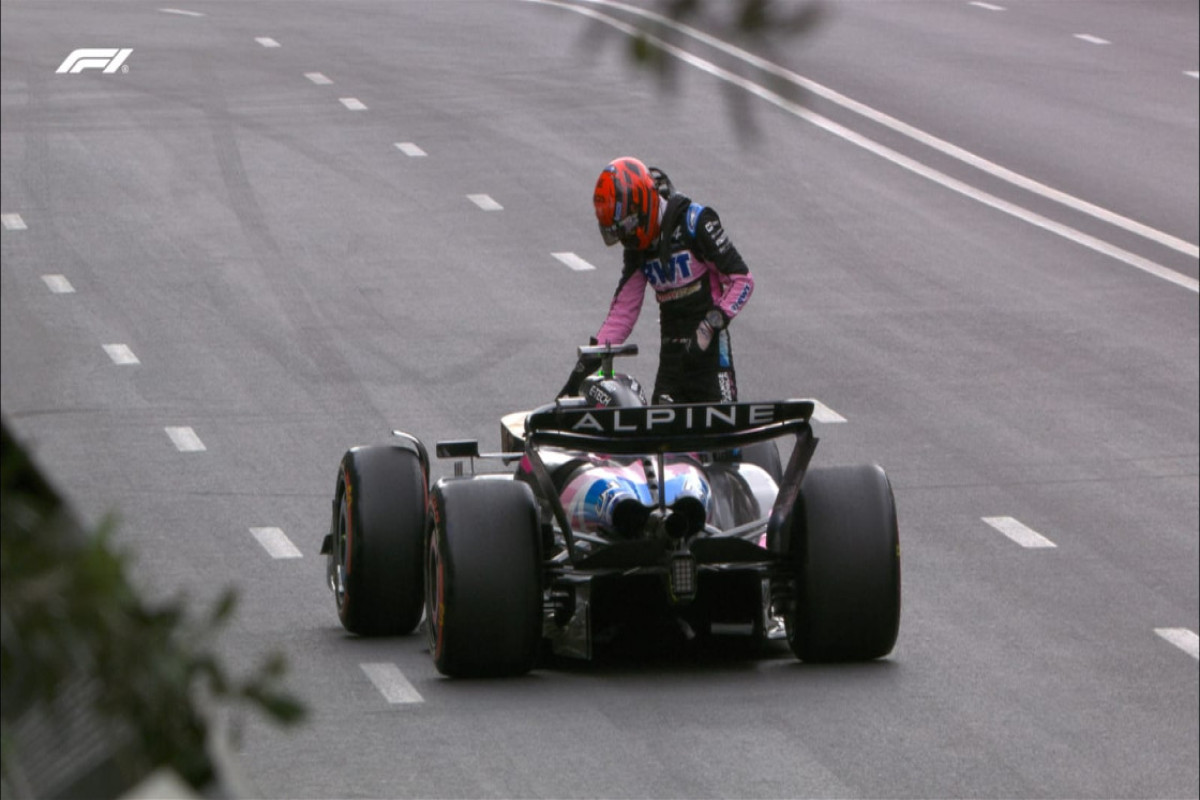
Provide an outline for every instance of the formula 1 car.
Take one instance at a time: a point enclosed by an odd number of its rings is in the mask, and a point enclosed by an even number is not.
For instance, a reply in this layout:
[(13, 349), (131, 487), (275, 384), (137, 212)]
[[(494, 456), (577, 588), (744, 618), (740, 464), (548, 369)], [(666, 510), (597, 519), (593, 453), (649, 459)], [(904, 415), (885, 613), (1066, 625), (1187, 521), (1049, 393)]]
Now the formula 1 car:
[[(322, 553), (328, 556), (327, 578), (344, 628), (360, 635), (409, 634), (424, 620), (431, 654), (440, 673), (461, 677), (523, 674), (534, 668), (546, 646), (556, 655), (588, 659), (622, 627), (666, 618), (691, 635), (736, 632), (759, 644), (777, 627), (798, 659), (821, 662), (872, 660), (890, 654), (898, 634), (900, 611), (900, 558), (897, 520), (890, 482), (878, 465), (808, 469), (817, 441), (810, 426), (813, 401), (647, 405), (636, 380), (612, 370), (613, 357), (636, 354), (636, 346), (580, 348), (580, 354), (601, 358), (601, 372), (584, 380), (581, 395), (502, 419), (502, 453), (481, 454), (476, 440), (438, 441), (435, 456), (455, 460), (453, 476), (431, 482), (428, 451), (418, 438), (398, 430), (388, 444), (351, 448), (341, 459)], [(510, 471), (475, 472), (480, 459), (518, 466)], [(790, 434), (794, 440), (785, 469), (775, 441)]]

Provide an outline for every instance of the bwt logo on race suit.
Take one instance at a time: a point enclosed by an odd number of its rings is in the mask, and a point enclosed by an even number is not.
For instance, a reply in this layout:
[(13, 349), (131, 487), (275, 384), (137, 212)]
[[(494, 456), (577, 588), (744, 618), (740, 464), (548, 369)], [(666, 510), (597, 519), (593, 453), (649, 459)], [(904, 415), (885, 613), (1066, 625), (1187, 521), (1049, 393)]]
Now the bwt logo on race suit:
[(665, 266), (659, 259), (647, 260), (641, 269), (652, 287), (670, 287), (679, 285), (688, 281), (693, 277), (690, 252), (685, 251), (671, 256)]
[(132, 48), (84, 48), (75, 50), (68, 56), (56, 70), (56, 74), (76, 74), (88, 69), (101, 69), (104, 74), (113, 74), (122, 68), (126, 60), (132, 52)]

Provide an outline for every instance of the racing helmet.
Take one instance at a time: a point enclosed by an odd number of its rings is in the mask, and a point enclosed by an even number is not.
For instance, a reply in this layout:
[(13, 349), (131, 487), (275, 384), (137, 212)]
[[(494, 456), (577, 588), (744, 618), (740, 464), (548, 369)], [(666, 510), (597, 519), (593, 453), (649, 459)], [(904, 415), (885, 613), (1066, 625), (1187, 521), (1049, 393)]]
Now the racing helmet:
[(645, 164), (636, 158), (622, 157), (610, 162), (600, 174), (595, 187), (593, 201), (598, 222), (605, 244), (611, 246), (619, 241), (628, 248), (649, 249), (659, 234), (659, 191), (656, 178)]
[(580, 385), (579, 395), (587, 399), (594, 408), (620, 408), (639, 407), (648, 405), (645, 394), (639, 382), (631, 376), (619, 373), (607, 376), (600, 373), (595, 373), (585, 378)]

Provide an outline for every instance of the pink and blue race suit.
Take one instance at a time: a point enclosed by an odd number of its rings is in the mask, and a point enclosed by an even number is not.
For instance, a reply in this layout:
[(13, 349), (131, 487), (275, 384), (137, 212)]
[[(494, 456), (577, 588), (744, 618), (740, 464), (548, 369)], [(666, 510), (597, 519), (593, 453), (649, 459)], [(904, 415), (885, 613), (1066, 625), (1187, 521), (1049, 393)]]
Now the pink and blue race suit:
[[(625, 249), (623, 272), (607, 315), (595, 338), (598, 344), (622, 345), (631, 333), (638, 318), (647, 285), (653, 289), (659, 306), (661, 335), (660, 362), (652, 398), (652, 403), (735, 402), (737, 393), (730, 339), (726, 325), (743, 309), (753, 290), (754, 280), (742, 258), (725, 233), (716, 211), (677, 194), (660, 203), (662, 226), (657, 247), (649, 250)], [(699, 325), (714, 308), (720, 312), (723, 322), (707, 350), (693, 355), (686, 346)]]

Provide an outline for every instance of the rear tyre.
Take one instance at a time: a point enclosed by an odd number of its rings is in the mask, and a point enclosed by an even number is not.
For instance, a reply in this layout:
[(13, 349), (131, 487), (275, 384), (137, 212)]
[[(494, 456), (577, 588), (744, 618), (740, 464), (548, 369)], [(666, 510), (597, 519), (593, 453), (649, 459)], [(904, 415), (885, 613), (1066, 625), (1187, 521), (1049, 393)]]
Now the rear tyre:
[(787, 548), (797, 572), (794, 600), (785, 616), (789, 645), (799, 659), (818, 662), (870, 660), (883, 657), (892, 650), (898, 634), (901, 592), (898, 526), (893, 495), (887, 476), (879, 466), (869, 465), (810, 471), (804, 479), (794, 514)]
[(426, 551), (426, 574), (429, 646), (438, 671), (451, 677), (474, 677), (520, 675), (535, 667), (541, 644), (542, 614), (542, 547), (537, 506), (530, 488), (524, 482), (493, 480), (455, 480), (438, 482), (431, 493), (433, 522)]
[(411, 633), (419, 623), (424, 603), (422, 553), (426, 519), (425, 508), (426, 482), (418, 454), (402, 446), (382, 445), (352, 449), (344, 455), (339, 471), (335, 499), (329, 571), (339, 617), (346, 630), (361, 635), (394, 635)]

